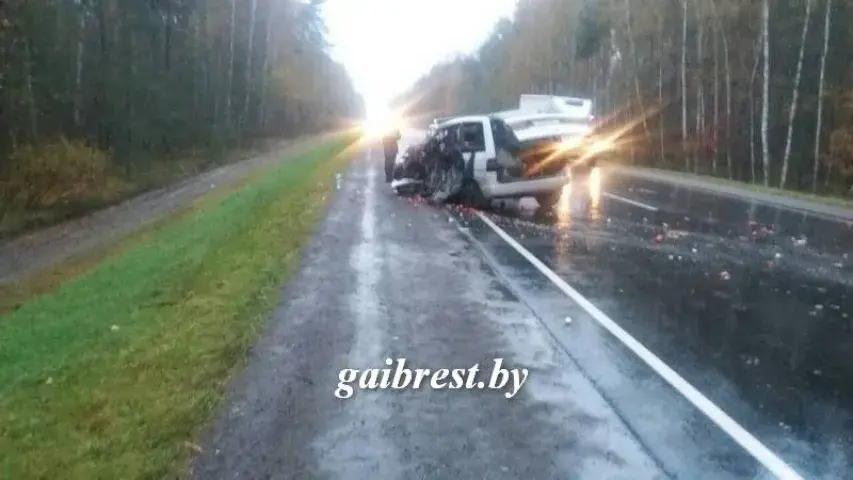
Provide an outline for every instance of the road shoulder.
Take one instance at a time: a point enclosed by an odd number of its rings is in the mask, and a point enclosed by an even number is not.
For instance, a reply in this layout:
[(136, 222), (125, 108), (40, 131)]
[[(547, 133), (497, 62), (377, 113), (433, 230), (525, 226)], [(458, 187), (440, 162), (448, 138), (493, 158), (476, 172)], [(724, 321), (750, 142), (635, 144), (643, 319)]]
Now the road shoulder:
[(807, 199), (753, 190), (735, 185), (728, 185), (696, 176), (660, 170), (621, 165), (610, 165), (606, 167), (611, 173), (687, 187), (745, 200), (758, 202), (773, 206), (779, 206), (792, 210), (819, 216), (832, 220), (853, 222), (853, 209), (811, 201)]

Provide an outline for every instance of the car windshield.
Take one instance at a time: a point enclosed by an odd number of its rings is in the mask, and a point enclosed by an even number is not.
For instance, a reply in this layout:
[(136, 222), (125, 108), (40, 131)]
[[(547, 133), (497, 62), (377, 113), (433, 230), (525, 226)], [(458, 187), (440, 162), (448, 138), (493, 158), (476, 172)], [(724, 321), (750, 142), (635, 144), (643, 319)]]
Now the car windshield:
[(503, 120), (494, 116), (489, 119), (496, 147), (502, 147), (511, 153), (515, 154), (520, 150), (521, 144), (512, 128)]

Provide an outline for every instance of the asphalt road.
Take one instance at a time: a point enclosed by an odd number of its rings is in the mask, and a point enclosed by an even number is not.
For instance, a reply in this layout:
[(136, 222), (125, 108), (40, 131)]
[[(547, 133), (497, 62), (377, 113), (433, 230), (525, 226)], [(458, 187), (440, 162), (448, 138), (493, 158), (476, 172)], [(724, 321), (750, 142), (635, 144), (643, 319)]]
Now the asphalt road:
[[(244, 373), (232, 383), (229, 404), (206, 436), (202, 452), (192, 466), (195, 479), (408, 479), (531, 478), (650, 479), (667, 478), (664, 470), (577, 365), (567, 355), (527, 305), (506, 288), (477, 247), (445, 212), (399, 199), (383, 181), (381, 153), (360, 156), (344, 176), (342, 188), (303, 259), (301, 269), (285, 290), (281, 308), (274, 314)], [(362, 390), (346, 400), (334, 396), (340, 369), (384, 368), (385, 358), (404, 358), (414, 368), (467, 368), (478, 363), (484, 370), (498, 357), (510, 368), (527, 368), (529, 375), (519, 394), (509, 399), (499, 390)]]
[[(789, 467), (804, 478), (853, 479), (853, 388), (849, 353), (853, 344), (853, 232), (848, 225), (647, 180), (608, 174), (591, 183), (580, 182), (569, 187), (556, 211), (544, 212), (516, 204), (485, 213), (429, 207), (394, 195), (382, 181), (379, 151), (360, 156), (345, 175), (343, 185), (258, 345), (245, 372), (232, 383), (229, 404), (204, 438), (203, 452), (193, 465), (194, 478), (311, 478), (442, 479), (453, 478), (632, 479), (763, 479)], [(499, 357), (511, 368), (528, 368), (529, 378), (514, 398), (489, 390), (357, 390), (351, 399), (334, 397), (341, 368), (382, 368), (386, 358), (406, 358), (413, 368), (486, 368)]]
[[(616, 175), (594, 182), (571, 185), (556, 212), (536, 211), (535, 205), (517, 205), (486, 215), (500, 228), (618, 324), (804, 478), (853, 479), (853, 366), (849, 360), (853, 344), (853, 232), (848, 223), (661, 183)], [(716, 427), (692, 405), (685, 407), (684, 397), (652, 380), (635, 355), (581, 310), (581, 320), (574, 323), (570, 333), (556, 329), (568, 351), (673, 477), (713, 476), (710, 464), (697, 476), (695, 467), (708, 459), (718, 459), (719, 478), (752, 478), (761, 470), (731, 436), (720, 438)], [(508, 279), (518, 285), (519, 294), (539, 306), (540, 316), (558, 318), (574, 306), (552, 283), (478, 217), (468, 221), (475, 237), (495, 256)]]

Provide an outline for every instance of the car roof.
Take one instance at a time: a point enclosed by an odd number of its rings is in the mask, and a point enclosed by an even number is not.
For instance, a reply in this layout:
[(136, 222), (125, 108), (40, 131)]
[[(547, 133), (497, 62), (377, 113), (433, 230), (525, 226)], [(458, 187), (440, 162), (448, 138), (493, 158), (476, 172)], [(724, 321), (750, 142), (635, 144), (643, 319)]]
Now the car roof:
[(482, 122), (489, 119), (489, 116), (485, 115), (466, 115), (468, 116), (451, 117), (439, 123), (440, 126), (451, 126), (456, 125), (461, 123), (472, 122)]

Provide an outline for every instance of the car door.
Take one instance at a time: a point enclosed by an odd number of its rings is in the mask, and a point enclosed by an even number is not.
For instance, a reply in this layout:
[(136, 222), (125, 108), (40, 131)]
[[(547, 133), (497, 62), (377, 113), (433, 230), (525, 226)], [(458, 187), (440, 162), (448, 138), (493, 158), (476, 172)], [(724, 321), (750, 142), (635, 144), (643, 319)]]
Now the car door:
[(485, 178), (487, 160), (494, 155), (493, 138), (492, 140), (491, 128), (485, 128), (489, 124), (485, 121), (478, 120), (460, 123), (458, 133), (461, 142), (463, 155), (466, 163), (465, 174), (467, 179), (473, 179), (479, 182), (484, 182)]

